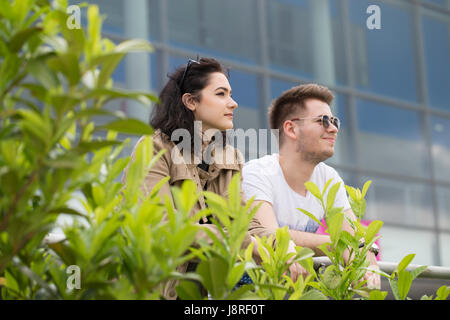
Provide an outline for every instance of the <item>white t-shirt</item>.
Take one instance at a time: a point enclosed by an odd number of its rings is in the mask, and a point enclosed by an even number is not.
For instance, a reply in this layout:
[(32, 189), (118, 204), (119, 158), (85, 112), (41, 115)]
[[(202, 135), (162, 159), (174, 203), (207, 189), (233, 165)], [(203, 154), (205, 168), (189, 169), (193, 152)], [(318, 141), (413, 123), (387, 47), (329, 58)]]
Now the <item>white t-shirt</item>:
[[(247, 199), (255, 196), (255, 200), (263, 200), (272, 204), (278, 223), (280, 227), (286, 226), (290, 229), (309, 232), (315, 232), (318, 228), (318, 224), (296, 208), (303, 208), (316, 216), (321, 221), (324, 216), (324, 212), (319, 200), (308, 191), (305, 198), (290, 188), (285, 179), (279, 163), (279, 158), (278, 154), (271, 154), (258, 159), (251, 160), (245, 164), (242, 171), (243, 181), (242, 187)], [(334, 207), (343, 207), (344, 211), (351, 208), (346, 193), (343, 181), (335, 169), (321, 162), (314, 169), (310, 181), (314, 182), (318, 187), (321, 192), (327, 181), (332, 178), (333, 179), (328, 189), (337, 182), (342, 182), (336, 195)], [(327, 192), (323, 198), (326, 204)]]

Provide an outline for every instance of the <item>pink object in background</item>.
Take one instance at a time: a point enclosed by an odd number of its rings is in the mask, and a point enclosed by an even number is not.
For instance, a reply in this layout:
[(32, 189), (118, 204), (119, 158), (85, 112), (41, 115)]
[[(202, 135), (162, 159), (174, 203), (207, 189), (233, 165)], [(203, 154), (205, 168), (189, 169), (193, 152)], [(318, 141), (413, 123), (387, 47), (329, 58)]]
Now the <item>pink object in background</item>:
[[(381, 239), (379, 239), (375, 241), (375, 242), (379, 248), (380, 248), (379, 253), (376, 257), (377, 261), (380, 261), (381, 259), (381, 247), (379, 241)], [(325, 228), (323, 228), (320, 224), (319, 227), (316, 232), (318, 234), (328, 234), (325, 232)], [(361, 224), (365, 226), (367, 226), (372, 222), (369, 220), (360, 220)], [(320, 222), (325, 226), (326, 226), (326, 223), (324, 219)]]

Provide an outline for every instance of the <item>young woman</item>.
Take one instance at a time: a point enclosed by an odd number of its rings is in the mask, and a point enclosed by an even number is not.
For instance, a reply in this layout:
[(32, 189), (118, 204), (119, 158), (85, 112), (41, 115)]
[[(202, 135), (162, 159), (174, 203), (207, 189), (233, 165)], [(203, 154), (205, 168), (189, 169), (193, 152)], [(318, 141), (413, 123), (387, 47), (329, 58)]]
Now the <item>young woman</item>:
[[(198, 61), (191, 60), (184, 66), (179, 68), (171, 75), (167, 83), (160, 93), (160, 103), (154, 108), (150, 122), (155, 131), (153, 137), (154, 155), (163, 149), (167, 150), (145, 176), (145, 189), (148, 193), (163, 178), (170, 176), (170, 180), (160, 190), (160, 196), (168, 195), (172, 200), (170, 186), (181, 186), (186, 179), (192, 180), (196, 183), (198, 192), (205, 190), (213, 192), (223, 196), (227, 194), (228, 186), (234, 174), (241, 171), (243, 163), (242, 157), (238, 150), (225, 143), (224, 131), (233, 128), (233, 113), (238, 106), (232, 97), (232, 91), (227, 76), (226, 70), (214, 59), (203, 58)], [(251, 233), (261, 237), (268, 235), (268, 231), (262, 227), (257, 220), (252, 220), (250, 227)], [(166, 299), (176, 299), (175, 282), (169, 282), (165, 288), (163, 294)], [(218, 235), (218, 231), (215, 225), (205, 218), (198, 222), (203, 224)], [(184, 272), (195, 269), (195, 263), (187, 263), (179, 267), (179, 271)], [(196, 211), (206, 208), (205, 200), (201, 196), (194, 209)], [(248, 232), (242, 247), (247, 247), (254, 239)]]

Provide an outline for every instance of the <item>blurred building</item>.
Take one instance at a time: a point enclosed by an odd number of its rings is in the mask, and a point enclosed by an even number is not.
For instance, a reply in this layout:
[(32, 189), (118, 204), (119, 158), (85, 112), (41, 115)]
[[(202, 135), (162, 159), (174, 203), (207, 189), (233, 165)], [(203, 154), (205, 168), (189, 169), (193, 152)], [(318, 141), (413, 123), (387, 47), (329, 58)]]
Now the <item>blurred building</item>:
[[(450, 266), (450, 0), (176, 0), (99, 0), (86, 2), (98, 4), (105, 16), (104, 34), (117, 42), (130, 37), (149, 38), (156, 51), (152, 54), (132, 54), (118, 69), (114, 76), (116, 82), (125, 87), (158, 92), (167, 80), (167, 75), (190, 58), (201, 56), (214, 57), (231, 68), (230, 79), (234, 98), (239, 104), (235, 118), (235, 128), (267, 128), (267, 109), (273, 99), (292, 86), (306, 82), (316, 82), (327, 85), (335, 92), (337, 98), (333, 109), (343, 122), (336, 148), (336, 155), (327, 162), (338, 170), (347, 184), (360, 187), (368, 179), (374, 180), (368, 194), (366, 219), (382, 219), (385, 223), (381, 231), (382, 260), (397, 262), (408, 253), (416, 253), (415, 264)], [(149, 110), (125, 101), (116, 107), (147, 122)], [(374, 12), (366, 10), (371, 4), (380, 8), (380, 29), (368, 29), (368, 21)], [(258, 154), (256, 148), (246, 152), (247, 159)]]

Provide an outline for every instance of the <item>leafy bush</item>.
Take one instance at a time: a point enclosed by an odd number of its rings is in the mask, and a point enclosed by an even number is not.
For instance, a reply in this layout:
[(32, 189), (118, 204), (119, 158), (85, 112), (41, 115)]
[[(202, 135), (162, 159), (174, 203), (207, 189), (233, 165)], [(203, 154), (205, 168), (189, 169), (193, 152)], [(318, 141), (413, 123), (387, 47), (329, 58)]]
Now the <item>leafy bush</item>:
[[(332, 241), (330, 251), (323, 248), (334, 264), (324, 270), (314, 271), (311, 249), (297, 247), (297, 255), (287, 254), (288, 231), (282, 228), (276, 232), (276, 249), (272, 248), (273, 238), (256, 239), (261, 260), (256, 263), (252, 254), (254, 245), (241, 249), (245, 233), (256, 209), (251, 209), (251, 202), (241, 206), (239, 174), (230, 183), (227, 200), (211, 192), (203, 192), (209, 208), (193, 214), (192, 210), (198, 198), (194, 182), (186, 180), (181, 189), (172, 188), (173, 202), (158, 195), (158, 190), (169, 178), (164, 179), (144, 198), (141, 188), (145, 174), (160, 155), (153, 156), (152, 129), (144, 123), (107, 110), (104, 106), (113, 99), (133, 99), (149, 105), (156, 98), (150, 94), (114, 88), (111, 75), (126, 53), (133, 51), (151, 51), (150, 45), (146, 41), (128, 40), (117, 45), (101, 36), (101, 19), (96, 6), (87, 6), (87, 29), (68, 29), (65, 1), (25, 0), (18, 1), (0, 0), (0, 293), (2, 299), (162, 299), (162, 287), (169, 281), (179, 280), (177, 291), (181, 299), (207, 299), (197, 284), (202, 285), (213, 299), (328, 299), (350, 299), (356, 295), (366, 298), (384, 298), (384, 293), (365, 290), (360, 280), (366, 268), (365, 255), (382, 223), (374, 222), (367, 228), (354, 222), (355, 237), (340, 229), (343, 219), (342, 210), (332, 207), (330, 197), (337, 187), (331, 186), (326, 206), (328, 230)], [(409, 256), (389, 278), (398, 298), (406, 298), (410, 283), (419, 272), (408, 275), (405, 270), (410, 261)], [(137, 149), (134, 159), (119, 156), (126, 143), (117, 139), (119, 133), (147, 135)], [(74, 216), (73, 222), (63, 226), (64, 239), (48, 242), (46, 237), (62, 214)], [(348, 189), (353, 209), (359, 218), (364, 212), (366, 185), (362, 194), (357, 189)], [(197, 223), (199, 217), (214, 213), (213, 223), (228, 230), (219, 237)], [(311, 273), (293, 283), (289, 276), (288, 261), (298, 262)], [(189, 260), (199, 261), (195, 272), (179, 273), (177, 267)], [(342, 252), (347, 246), (356, 254), (351, 263), (342, 268)], [(97, 116), (108, 117), (111, 121), (98, 127), (92, 119)], [(246, 272), (254, 283), (236, 286)], [(308, 189), (320, 199), (325, 194), (309, 183)], [(444, 287), (437, 292), (438, 299), (446, 299), (449, 289)], [(128, 165), (127, 184), (119, 182), (120, 175)], [(366, 245), (361, 252), (357, 248), (359, 237), (365, 237)]]

